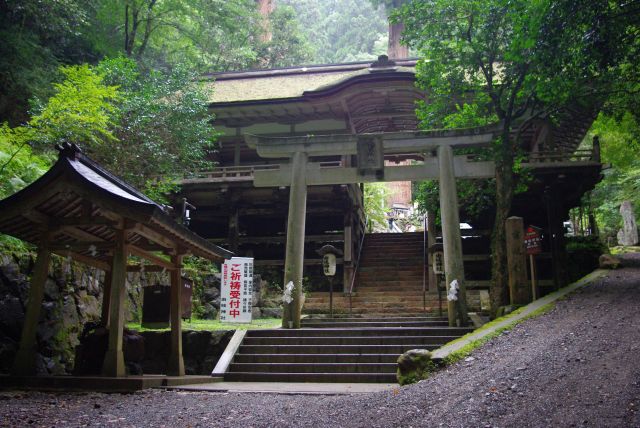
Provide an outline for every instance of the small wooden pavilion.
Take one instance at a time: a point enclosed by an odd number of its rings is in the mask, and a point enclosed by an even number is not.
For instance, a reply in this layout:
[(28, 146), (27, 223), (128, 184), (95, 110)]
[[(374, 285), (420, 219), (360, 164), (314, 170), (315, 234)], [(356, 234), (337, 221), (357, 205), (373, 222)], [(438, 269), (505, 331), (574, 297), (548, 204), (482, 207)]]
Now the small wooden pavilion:
[(108, 348), (103, 365), (103, 375), (117, 377), (125, 376), (123, 349), (124, 301), (126, 272), (141, 270), (141, 264), (128, 264), (129, 254), (144, 259), (148, 265), (147, 270), (167, 270), (171, 275), (171, 349), (167, 375), (184, 376), (181, 331), (181, 276), (182, 258), (189, 253), (217, 262), (231, 257), (232, 253), (210, 243), (175, 221), (169, 214), (169, 207), (158, 204), (131, 186), (110, 173), (83, 154), (76, 145), (66, 144), (58, 147), (60, 154), (57, 162), (46, 174), (24, 189), (0, 202), (0, 232), (16, 237), (37, 246), (37, 257), (34, 268), (19, 349), (14, 362), (12, 375), (29, 375), (35, 372), (36, 333), (51, 254), (65, 256), (105, 271), (105, 284), (101, 323), (109, 330)]

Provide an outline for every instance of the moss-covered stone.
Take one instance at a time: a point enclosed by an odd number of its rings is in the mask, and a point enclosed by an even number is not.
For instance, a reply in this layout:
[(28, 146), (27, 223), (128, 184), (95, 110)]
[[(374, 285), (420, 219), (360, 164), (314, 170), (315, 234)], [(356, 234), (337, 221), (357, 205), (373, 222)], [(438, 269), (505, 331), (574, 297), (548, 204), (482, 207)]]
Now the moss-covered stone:
[(431, 359), (431, 352), (423, 349), (415, 349), (406, 352), (399, 357), (397, 361), (398, 365), (397, 372), (397, 377), (399, 385), (405, 385), (415, 383), (426, 378), (436, 369), (436, 365)]

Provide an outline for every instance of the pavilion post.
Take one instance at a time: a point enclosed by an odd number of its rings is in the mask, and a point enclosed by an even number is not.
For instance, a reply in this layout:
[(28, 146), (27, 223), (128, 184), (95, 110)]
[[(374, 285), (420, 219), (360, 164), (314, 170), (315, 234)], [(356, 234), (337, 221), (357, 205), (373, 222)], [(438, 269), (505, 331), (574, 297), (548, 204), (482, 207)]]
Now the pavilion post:
[(105, 271), (103, 291), (103, 295), (101, 313), (101, 324), (104, 328), (109, 329), (110, 304), (110, 295), (112, 275), (110, 270)]
[(295, 152), (292, 157), (292, 169), (287, 229), (287, 234), (284, 277), (284, 287), (291, 281), (294, 285), (291, 295), (292, 299), (291, 303), (284, 303), (282, 328), (299, 328), (302, 308), (302, 282), (304, 258), (304, 246), (307, 188), (305, 176), (307, 160), (307, 154), (303, 152)]
[(182, 317), (181, 308), (182, 300), (181, 296), (182, 290), (182, 281), (181, 272), (183, 255), (174, 255), (171, 259), (174, 268), (170, 271), (171, 287), (170, 314), (171, 336), (171, 345), (167, 373), (168, 375), (177, 376), (185, 376), (185, 371), (182, 350), (182, 332), (181, 327)]
[(51, 255), (49, 248), (49, 233), (47, 232), (42, 242), (38, 248), (37, 256), (31, 280), (25, 318), (18, 351), (15, 357), (11, 373), (16, 376), (23, 376), (35, 374), (35, 358), (37, 349), (36, 336), (44, 292), (44, 287), (48, 274)]
[(126, 288), (126, 265), (128, 254), (125, 238), (126, 230), (116, 230), (115, 235), (115, 244), (111, 270), (111, 283), (109, 297), (109, 333), (108, 348), (106, 353), (102, 371), (105, 376), (118, 377), (124, 377), (126, 373), (123, 350), (124, 305), (124, 300)]
[(454, 326), (458, 325), (463, 326), (467, 325), (467, 312), (465, 278), (462, 254), (462, 244), (460, 230), (459, 212), (453, 158), (453, 152), (451, 147), (442, 145), (438, 149), (439, 180), (441, 217), (444, 255), (445, 273), (447, 294), (449, 295), (452, 282), (456, 280), (458, 284), (457, 300), (447, 299), (449, 325)]

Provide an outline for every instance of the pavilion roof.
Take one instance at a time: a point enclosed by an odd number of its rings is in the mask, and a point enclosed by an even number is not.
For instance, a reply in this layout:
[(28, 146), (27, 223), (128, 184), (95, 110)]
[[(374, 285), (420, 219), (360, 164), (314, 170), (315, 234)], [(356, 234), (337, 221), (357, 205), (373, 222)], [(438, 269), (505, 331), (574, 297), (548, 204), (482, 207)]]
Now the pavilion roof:
[(110, 249), (113, 243), (116, 230), (124, 228), (127, 233), (126, 240), (132, 254), (142, 257), (161, 267), (172, 266), (160, 255), (170, 255), (178, 252), (196, 255), (212, 260), (220, 260), (231, 257), (232, 252), (212, 244), (175, 221), (168, 213), (168, 207), (158, 204), (84, 155), (75, 145), (65, 144), (60, 150), (59, 158), (50, 170), (32, 184), (0, 202), (0, 233), (4, 233), (37, 245), (42, 241), (44, 234), (49, 233), (52, 252), (70, 256), (79, 261), (107, 270), (110, 262)]

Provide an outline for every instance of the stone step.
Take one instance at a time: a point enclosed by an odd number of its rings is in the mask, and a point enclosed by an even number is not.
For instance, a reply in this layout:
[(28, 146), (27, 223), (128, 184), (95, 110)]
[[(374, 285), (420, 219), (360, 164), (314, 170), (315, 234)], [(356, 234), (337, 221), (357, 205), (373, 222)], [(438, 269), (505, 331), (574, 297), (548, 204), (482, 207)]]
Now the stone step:
[[(373, 312), (392, 312), (403, 313), (403, 311), (410, 312), (418, 312), (424, 310), (422, 302), (415, 302), (411, 304), (406, 304), (395, 302), (383, 302), (363, 303), (353, 304), (352, 308), (367, 309)], [(325, 312), (329, 310), (328, 303), (320, 303), (318, 304), (305, 304), (305, 309), (325, 309)], [(339, 304), (334, 301), (334, 309), (340, 308), (345, 309), (349, 309), (349, 304), (346, 302)], [(426, 302), (427, 312), (430, 307), (437, 307), (438, 302)]]
[(378, 239), (386, 241), (397, 239), (398, 240), (403, 240), (418, 239), (423, 240), (423, 232), (408, 232), (404, 233), (370, 233), (365, 235), (365, 241), (370, 240), (376, 240)]
[[(372, 316), (377, 316), (381, 317), (388, 316), (395, 317), (406, 316), (414, 314), (416, 315), (428, 313), (429, 314), (437, 314), (439, 310), (438, 304), (430, 306), (428, 304), (425, 312), (422, 307), (418, 308), (405, 308), (401, 310), (394, 308), (384, 308), (380, 309), (362, 308), (354, 307), (349, 314), (349, 307), (334, 307), (334, 315), (357, 316), (357, 315)], [(327, 314), (329, 310), (328, 305), (327, 306), (307, 307), (303, 308), (303, 313), (308, 315)], [(446, 314), (446, 302), (443, 302), (443, 313)]]
[(397, 383), (396, 375), (389, 373), (277, 373), (255, 372), (229, 372), (224, 375), (224, 380), (230, 382), (309, 382), (332, 383)]
[(261, 345), (322, 345), (326, 346), (343, 345), (402, 345), (407, 343), (425, 345), (442, 345), (460, 336), (410, 336), (406, 335), (384, 336), (359, 336), (345, 337), (323, 336), (317, 335), (312, 337), (297, 336), (289, 337), (245, 337), (242, 346)]
[(380, 321), (384, 322), (387, 321), (391, 322), (398, 321), (400, 322), (405, 321), (447, 321), (447, 317), (431, 316), (426, 316), (423, 314), (419, 314), (414, 316), (390, 317), (373, 317), (369, 316), (351, 317), (346, 316), (342, 317), (332, 317), (328, 316), (324, 317), (318, 315), (310, 316), (302, 319), (303, 322), (309, 321), (318, 322), (327, 322), (329, 323), (342, 321), (347, 322), (356, 322), (360, 321), (365, 322), (376, 322)]
[(237, 363), (233, 362), (229, 368), (230, 372), (251, 372), (274, 373), (373, 373), (391, 373), (395, 374), (397, 367), (397, 363), (349, 363), (294, 363), (290, 362), (284, 363)]
[(375, 257), (371, 256), (363, 256), (360, 260), (360, 268), (365, 269), (363, 270), (372, 269), (381, 270), (401, 267), (405, 268), (414, 267), (418, 267), (422, 268), (422, 258), (408, 258), (400, 259), (390, 256), (390, 253), (386, 253), (388, 254)]
[(356, 354), (318, 354), (314, 353), (308, 354), (291, 354), (237, 354), (234, 358), (235, 363), (308, 363), (316, 364), (339, 363), (396, 363), (398, 355), (394, 354)]
[[(395, 293), (386, 293), (370, 294), (361, 292), (356, 295), (355, 293), (352, 299), (353, 304), (360, 303), (376, 303), (389, 302), (404, 303), (408, 300), (420, 299), (421, 303), (423, 295), (421, 292), (410, 292), (394, 294)], [(320, 296), (316, 297), (309, 297), (305, 300), (305, 304), (329, 303), (329, 296)], [(344, 303), (348, 304), (350, 298), (339, 296), (341, 297), (334, 296), (333, 300), (334, 304), (339, 303)], [(427, 297), (427, 301), (437, 301), (437, 298), (433, 298)]]
[(403, 344), (367, 345), (362, 344), (350, 345), (298, 345), (294, 344), (278, 345), (274, 344), (262, 345), (241, 345), (238, 353), (245, 354), (343, 354), (372, 354), (374, 353), (395, 355), (396, 357), (409, 350), (416, 349), (421, 349), (434, 350), (442, 345), (436, 344), (408, 343)]
[(378, 327), (382, 328), (399, 327), (424, 327), (447, 326), (449, 322), (445, 321), (411, 321), (371, 322), (336, 322), (332, 323), (326, 322), (311, 322), (307, 321), (302, 323), (302, 326), (306, 328), (343, 328), (366, 327)]
[(359, 338), (376, 337), (382, 339), (389, 337), (416, 337), (420, 336), (429, 337), (444, 337), (445, 339), (454, 336), (461, 336), (471, 331), (471, 329), (462, 327), (435, 326), (431, 327), (390, 327), (382, 328), (362, 326), (357, 328), (310, 328), (306, 327), (298, 329), (270, 329), (250, 330), (246, 333), (245, 340), (256, 338), (286, 338), (294, 341), (298, 338), (316, 338), (320, 337), (339, 340), (345, 338)]

